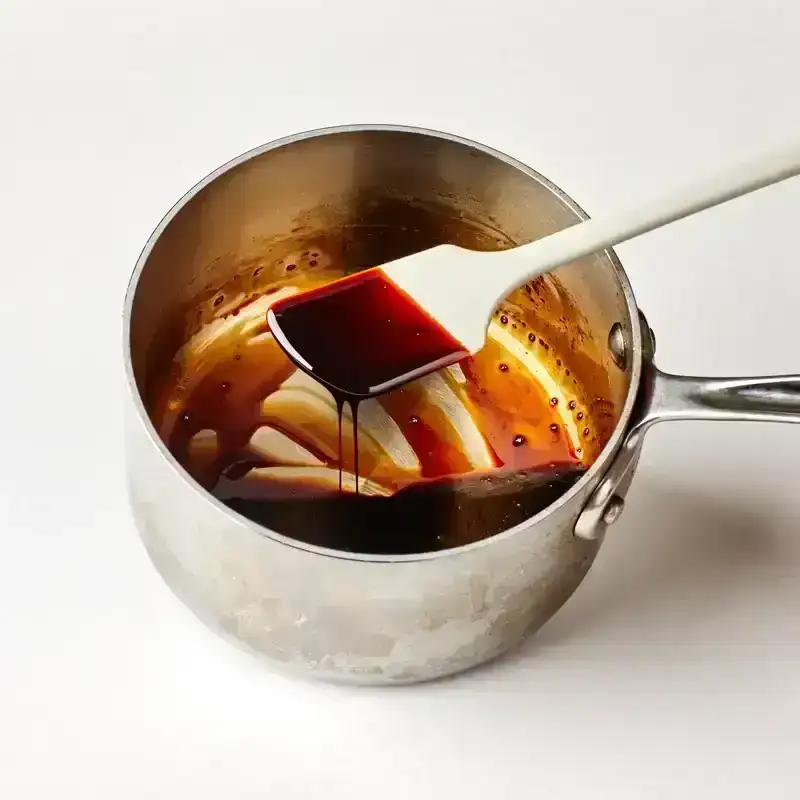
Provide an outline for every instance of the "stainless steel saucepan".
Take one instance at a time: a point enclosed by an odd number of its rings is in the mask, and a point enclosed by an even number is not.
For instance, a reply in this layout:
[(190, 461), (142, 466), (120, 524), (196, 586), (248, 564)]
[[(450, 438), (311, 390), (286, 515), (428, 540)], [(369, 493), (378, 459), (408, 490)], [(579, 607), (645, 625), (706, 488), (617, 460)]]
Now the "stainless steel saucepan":
[(654, 365), (655, 338), (637, 306), (626, 274), (612, 251), (578, 261), (541, 280), (534, 292), (516, 291), (506, 300), (509, 310), (536, 330), (536, 362), (552, 385), (574, 397), (592, 466), (577, 484), (541, 513), (492, 537), (435, 552), (397, 556), (348, 553), (301, 542), (259, 526), (230, 510), (198, 485), (167, 450), (153, 423), (153, 396), (177, 349), (217, 312), (213, 301), (220, 287), (235, 282), (255, 292), (279, 253), (302, 251), (307, 242), (324, 240), (329, 251), (352, 266), (371, 266), (445, 241), (478, 248), (497, 248), (534, 240), (587, 217), (559, 188), (528, 167), (487, 147), (447, 134), (401, 127), (369, 126), (318, 130), (268, 144), (231, 161), (198, 184), (169, 212), (148, 241), (135, 268), (125, 304), (124, 349), (130, 394), (126, 424), (127, 471), (134, 518), (153, 562), (173, 590), (209, 627), (269, 659), (311, 676), (340, 681), (386, 684), (422, 681), (460, 672), (513, 648), (548, 620), (574, 591), (592, 564), (607, 527), (620, 517), (646, 431), (656, 422), (685, 419), (800, 421), (800, 376), (735, 379), (682, 378), (661, 373)]

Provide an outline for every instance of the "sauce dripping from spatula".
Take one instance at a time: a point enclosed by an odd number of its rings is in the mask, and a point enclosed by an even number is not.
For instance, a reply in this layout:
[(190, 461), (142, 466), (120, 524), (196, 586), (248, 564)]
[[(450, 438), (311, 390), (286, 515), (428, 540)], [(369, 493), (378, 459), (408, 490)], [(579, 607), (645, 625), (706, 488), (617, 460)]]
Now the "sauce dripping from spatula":
[(356, 492), (358, 488), (358, 459), (357, 424), (359, 402), (384, 393), (424, 375), (455, 363), (469, 355), (466, 349), (379, 269), (370, 269), (277, 302), (269, 310), (267, 318), (271, 330), (290, 358), (303, 370), (329, 389), (337, 404), (341, 465), (342, 419), (344, 404), (349, 404), (352, 411), (355, 458)]

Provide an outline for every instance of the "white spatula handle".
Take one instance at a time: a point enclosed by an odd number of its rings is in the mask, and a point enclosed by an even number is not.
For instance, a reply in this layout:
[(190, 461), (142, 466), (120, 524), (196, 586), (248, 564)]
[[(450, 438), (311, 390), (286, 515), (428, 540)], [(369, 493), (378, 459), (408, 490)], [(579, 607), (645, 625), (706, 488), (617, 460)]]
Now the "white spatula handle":
[(560, 265), (620, 243), (685, 217), (743, 195), (800, 174), (800, 140), (795, 140), (780, 147), (764, 152), (741, 163), (661, 196), (635, 205), (605, 218), (590, 219), (533, 243), (509, 250), (502, 254), (508, 280), (497, 291), (498, 299), (525, 281), (544, 273)]

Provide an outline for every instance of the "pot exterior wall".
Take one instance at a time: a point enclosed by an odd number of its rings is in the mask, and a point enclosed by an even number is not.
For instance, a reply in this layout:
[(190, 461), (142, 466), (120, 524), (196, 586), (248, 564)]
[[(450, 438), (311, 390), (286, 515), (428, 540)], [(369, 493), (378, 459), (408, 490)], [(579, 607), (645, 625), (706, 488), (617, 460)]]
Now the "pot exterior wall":
[(179, 598), (212, 630), (279, 664), (306, 675), (334, 681), (381, 684), (420, 682), (458, 673), (515, 648), (556, 612), (581, 582), (594, 559), (600, 543), (579, 540), (572, 528), (591, 486), (541, 521), (466, 548), (416, 560), (377, 561), (355, 560), (296, 547), (267, 535), (221, 506), (177, 470), (151, 438), (129, 398), (125, 432), (129, 495), (136, 524), (154, 565)]

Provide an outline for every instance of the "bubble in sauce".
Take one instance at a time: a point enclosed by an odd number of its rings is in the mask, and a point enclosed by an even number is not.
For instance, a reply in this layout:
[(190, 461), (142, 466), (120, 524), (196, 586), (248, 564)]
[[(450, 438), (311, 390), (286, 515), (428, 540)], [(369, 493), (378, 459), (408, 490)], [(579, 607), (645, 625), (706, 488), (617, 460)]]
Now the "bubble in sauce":
[(411, 415), (409, 418), (409, 423), (412, 424), (416, 424), (420, 422), (420, 421), (419, 417), (415, 415)]
[(529, 333), (528, 336), (529, 341), (532, 343), (533, 343), (536, 341), (536, 337), (533, 333)]
[(501, 324), (505, 324), (504, 325), (508, 323), (508, 319), (507, 315), (502, 315), (500, 318), (500, 319)]
[(577, 404), (575, 400), (571, 400), (568, 404), (568, 408), (571, 410), (575, 410)]
[(499, 370), (502, 372), (507, 372), (509, 371), (509, 367), (506, 363), (503, 363), (499, 364)]
[(584, 438), (585, 437), (589, 436), (590, 432), (590, 429), (588, 428), (584, 428), (582, 433), (583, 433)]
[(224, 302), (224, 297), (223, 295), (219, 295), (214, 301), (214, 307), (218, 307), (220, 305)]
[(559, 401), (557, 397), (552, 397), (550, 400), (550, 405), (553, 407), (557, 406)]
[(579, 412), (577, 415), (577, 420), (581, 421), (584, 417), (584, 413), (583, 412)]
[(518, 434), (513, 437), (512, 443), (514, 447), (519, 447), (526, 444), (527, 440), (525, 436), (520, 434)]
[(296, 269), (296, 264), (292, 263), (293, 264), (288, 264), (285, 269), (286, 269), (286, 272), (290, 272)]

